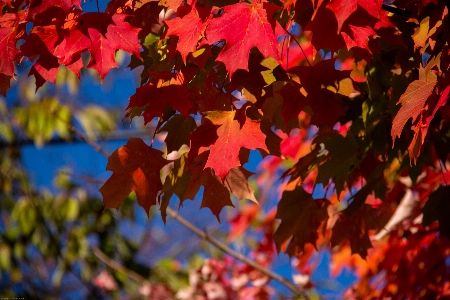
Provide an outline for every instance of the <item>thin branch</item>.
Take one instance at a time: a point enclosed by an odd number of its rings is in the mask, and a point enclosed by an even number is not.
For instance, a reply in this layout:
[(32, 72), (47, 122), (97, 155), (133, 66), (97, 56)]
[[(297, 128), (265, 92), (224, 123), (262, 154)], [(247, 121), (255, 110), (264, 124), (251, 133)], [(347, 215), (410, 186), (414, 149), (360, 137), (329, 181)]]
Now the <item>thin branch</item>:
[(84, 133), (79, 130), (74, 126), (63, 119), (54, 111), (52, 111), (53, 115), (59, 119), (60, 121), (65, 123), (68, 128), (72, 133), (76, 135), (82, 140), (91, 146), (96, 151), (100, 153), (108, 159), (109, 155), (100, 145), (93, 141), (88, 138)]
[(72, 125), (71, 124), (67, 124), (68, 127), (70, 131), (76, 135), (81, 139), (91, 146), (92, 146), (94, 150), (100, 153), (107, 158), (109, 157), (109, 154), (98, 144), (90, 140), (87, 136)]
[(301, 290), (294, 284), (284, 277), (268, 269), (249, 259), (242, 254), (233, 250), (223, 243), (216, 239), (210, 236), (206, 231), (202, 231), (194, 225), (182, 217), (176, 212), (168, 207), (166, 211), (173, 218), (200, 237), (224, 252), (250, 266), (273, 279), (279, 282), (287, 287), (293, 292), (297, 295), (300, 295), (307, 299), (309, 299), (305, 293)]
[[(250, 266), (273, 279), (279, 282), (287, 287), (293, 292), (297, 295), (304, 297), (305, 299), (309, 299), (307, 295), (293, 283), (284, 277), (280, 275), (275, 273), (269, 269), (264, 267), (253, 261), (249, 259), (244, 255), (233, 250), (223, 243), (215, 239), (182, 217), (176, 212), (169, 207), (167, 207), (166, 212), (177, 221), (200, 237), (224, 252)], [(93, 141), (91, 141), (83, 134), (74, 127), (72, 132), (77, 135), (84, 140), (96, 150), (102, 154), (106, 157), (110, 156), (102, 147)]]
[[(305, 59), (310, 67), (313, 68), (313, 67), (309, 61), (306, 54), (303, 49), (302, 47), (293, 34), (288, 31), (288, 30), (283, 27), (282, 27), (286, 33), (288, 33), (297, 44), (300, 48), (305, 58)], [(289, 48), (289, 45), (288, 46)]]
[(150, 284), (150, 282), (143, 277), (137, 273), (127, 268), (121, 264), (110, 258), (105, 254), (97, 247), (93, 247), (93, 252), (96, 257), (106, 265), (115, 270), (124, 274), (139, 284), (142, 285)]
[(58, 172), (58, 173), (75, 178), (90, 183), (103, 185), (105, 182), (102, 180), (92, 177), (89, 176), (76, 174), (66, 170), (62, 170)]

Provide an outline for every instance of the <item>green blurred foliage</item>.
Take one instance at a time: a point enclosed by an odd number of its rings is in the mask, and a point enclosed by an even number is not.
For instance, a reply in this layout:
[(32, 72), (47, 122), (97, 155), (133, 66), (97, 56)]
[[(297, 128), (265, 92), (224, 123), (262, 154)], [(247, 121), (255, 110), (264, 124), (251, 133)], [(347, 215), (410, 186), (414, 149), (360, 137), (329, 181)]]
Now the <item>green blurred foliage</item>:
[[(31, 183), (26, 171), (21, 162), (21, 146), (30, 142), (41, 148), (47, 143), (69, 142), (77, 138), (70, 129), (73, 125), (92, 140), (102, 138), (115, 129), (118, 121), (114, 113), (96, 105), (73, 108), (69, 101), (61, 102), (58, 93), (47, 93), (44, 88), (36, 95), (29, 80), (20, 79), (21, 93), (17, 103), (8, 104), (0, 98), (0, 195), (0, 298), (22, 297), (28, 299), (121, 299), (145, 299), (148, 295), (149, 287), (144, 288), (143, 284), (134, 280), (127, 274), (109, 266), (95, 255), (94, 248), (99, 250), (130, 272), (135, 272), (150, 284), (150, 291), (155, 286), (171, 295), (170, 289), (175, 290), (187, 284), (188, 276), (173, 259), (156, 262), (152, 269), (136, 261), (136, 256), (142, 245), (124, 237), (118, 225), (122, 222), (137, 224), (135, 200), (130, 198), (125, 201), (118, 213), (110, 210), (103, 212), (103, 200), (91, 196), (86, 188), (87, 184), (100, 186), (101, 182), (95, 179), (89, 184), (89, 179), (77, 180), (69, 169), (61, 169), (54, 178), (52, 191), (36, 189)], [(67, 84), (71, 93), (76, 94), (78, 83), (71, 73), (61, 67), (56, 84), (57, 89)]]

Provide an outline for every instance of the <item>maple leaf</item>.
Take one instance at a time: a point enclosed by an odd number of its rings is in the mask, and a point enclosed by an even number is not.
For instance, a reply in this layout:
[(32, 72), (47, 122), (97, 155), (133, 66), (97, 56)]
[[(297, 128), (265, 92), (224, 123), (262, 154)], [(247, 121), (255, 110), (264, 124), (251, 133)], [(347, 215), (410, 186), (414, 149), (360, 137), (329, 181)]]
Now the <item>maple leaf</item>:
[(321, 222), (328, 218), (326, 211), (319, 209), (318, 205), (311, 195), (305, 191), (302, 187), (298, 186), (292, 191), (284, 191), (279, 203), (275, 219), (281, 219), (281, 223), (274, 234), (273, 237), (278, 252), (281, 250), (283, 245), (286, 241), (290, 240), (285, 252), (292, 256), (300, 254), (303, 250), (306, 243), (310, 243), (315, 246), (318, 235), (317, 230)]
[[(311, 67), (307, 66), (300, 66), (289, 69), (287, 72), (297, 77), (299, 83), (293, 80), (289, 81), (284, 87), (277, 92), (283, 97), (283, 102), (282, 113), (286, 124), (292, 119), (297, 117), (301, 110), (308, 106), (312, 109), (312, 113), (314, 117), (314, 124), (328, 124), (331, 128), (336, 122), (338, 117), (345, 114), (336, 99), (335, 94), (325, 87), (330, 86), (337, 88), (336, 81), (349, 77), (351, 71), (339, 71), (334, 68), (335, 59), (329, 60), (323, 60)], [(327, 107), (326, 111), (322, 107)]]
[(92, 68), (98, 72), (102, 81), (108, 72), (113, 68), (119, 68), (115, 60), (115, 46), (105, 37), (97, 30), (93, 28), (88, 28), (89, 35), (92, 41), (92, 46), (90, 47), (91, 57), (89, 62), (86, 68)]
[(400, 137), (403, 128), (409, 118), (412, 118), (412, 123), (416, 120), (424, 107), (426, 101), (431, 94), (437, 82), (437, 77), (435, 73), (429, 69), (428, 64), (426, 68), (421, 67), (419, 71), (419, 79), (410, 83), (405, 92), (400, 98), (397, 104), (401, 104), (402, 106), (395, 117), (393, 121), (391, 132), (393, 143), (395, 142), (396, 137)]
[(327, 9), (320, 5), (315, 11), (312, 20), (308, 22), (304, 29), (305, 31), (309, 31), (313, 33), (311, 40), (312, 45), (317, 49), (322, 49), (329, 48), (332, 52), (345, 46), (344, 40), (341, 35), (337, 34), (338, 30), (338, 24), (336, 18), (334, 14), (331, 10)]
[(224, 39), (226, 43), (216, 60), (223, 62), (231, 78), (236, 69), (241, 69), (248, 70), (248, 63), (250, 50), (254, 47), (257, 47), (264, 57), (271, 57), (278, 61), (277, 46), (277, 41), (275, 37), (271, 26), (267, 19), (267, 15), (266, 11), (262, 6), (262, 4), (253, 2), (253, 4), (241, 3), (225, 6), (223, 9), (223, 14), (219, 17), (211, 19), (206, 30), (206, 38), (201, 44), (211, 44)]
[(206, 113), (206, 118), (210, 120), (214, 125), (221, 125), (217, 130), (218, 138), (213, 145), (210, 146), (210, 153), (205, 168), (211, 167), (223, 181), (228, 174), (230, 169), (241, 165), (239, 159), (239, 153), (241, 146), (251, 150), (255, 150), (258, 148), (268, 152), (265, 142), (266, 135), (261, 132), (260, 123), (245, 117), (245, 122), (241, 127), (238, 121), (234, 119), (237, 111), (232, 111), (228, 112), (224, 111), (212, 111)]
[(357, 0), (331, 0), (326, 7), (326, 8), (332, 11), (335, 15), (338, 24), (337, 29), (337, 33), (339, 34), (345, 21), (347, 20), (352, 13), (356, 11), (358, 2)]
[(112, 42), (116, 48), (122, 50), (126, 52), (134, 55), (141, 60), (140, 50), (141, 46), (138, 41), (138, 36), (140, 29), (132, 26), (124, 20), (128, 17), (124, 14), (114, 14), (112, 17), (113, 25), (109, 25), (105, 37)]
[(171, 153), (173, 151), (178, 151), (183, 144), (188, 145), (190, 144), (190, 139), (189, 141), (188, 135), (197, 127), (194, 119), (190, 116), (186, 119), (183, 115), (176, 114), (168, 121), (164, 125), (158, 132), (168, 132), (166, 137), (164, 141), (165, 141), (167, 148), (168, 153)]
[(111, 176), (99, 190), (103, 197), (104, 205), (104, 210), (112, 207), (118, 210), (121, 204), (132, 191), (136, 193), (138, 204), (143, 207), (148, 216), (150, 207), (156, 204), (156, 199), (158, 192), (162, 189), (162, 185), (160, 177), (160, 169), (170, 162), (162, 157), (162, 152), (148, 146), (139, 138), (131, 138), (126, 144), (115, 151), (109, 157), (106, 169), (113, 172)]
[[(441, 94), (440, 96), (434, 95), (429, 98), (425, 107), (421, 112), (418, 122), (413, 126), (414, 134), (413, 138), (408, 148), (409, 155), (411, 160), (414, 160), (415, 164), (420, 153), (421, 149), (428, 131), (429, 126), (431, 121), (434, 117), (439, 108), (443, 106), (446, 103), (450, 93), (450, 86), (447, 86)], [(431, 100), (435, 100), (437, 98), (437, 102)], [(433, 110), (430, 109), (433, 108)]]
[(58, 49), (60, 37), (54, 25), (48, 25), (50, 26), (35, 27), (29, 35), (25, 36), (25, 44), (22, 45), (20, 49), (21, 54), (30, 57), (34, 57), (38, 55), (39, 57), (31, 69), (29, 75), (34, 75), (36, 79), (36, 90), (47, 81), (55, 83), (59, 65), (57, 57), (53, 55), (58, 51)]
[(186, 69), (187, 79), (184, 73), (164, 72), (155, 73), (150, 82), (136, 89), (136, 93), (130, 97), (126, 116), (127, 117), (132, 116), (134, 106), (138, 108), (143, 107), (144, 124), (146, 124), (151, 121), (154, 117), (160, 117), (167, 102), (170, 104), (172, 108), (178, 111), (183, 115), (187, 117), (191, 106), (190, 98), (192, 90), (187, 88), (187, 84), (192, 77)]
[(162, 189), (162, 193), (159, 197), (161, 215), (165, 224), (167, 215), (166, 211), (170, 201), (174, 194), (180, 199), (183, 199), (183, 196), (187, 189), (190, 178), (190, 174), (187, 170), (187, 152), (178, 159), (174, 161), (174, 166), (166, 177)]
[(75, 26), (71, 26), (69, 30), (67, 35), (64, 36), (64, 39), (58, 47), (57, 51), (55, 52), (55, 56), (59, 57), (59, 63), (67, 65), (81, 58), (81, 53), (86, 50), (91, 46), (91, 41), (89, 37), (85, 35)]
[(172, 10), (177, 11), (180, 6), (183, 2), (183, 0), (163, 0), (163, 5), (169, 8), (170, 9), (174, 9)]
[[(91, 54), (91, 58), (86, 68), (95, 69), (99, 74), (102, 81), (111, 68), (118, 68), (115, 58), (115, 52), (119, 49), (135, 55), (137, 58), (141, 59), (140, 54), (140, 45), (137, 38), (140, 29), (134, 27), (125, 21), (126, 15), (122, 14), (116, 14), (111, 17), (101, 13), (91, 13), (89, 16), (84, 15), (83, 24), (84, 28), (87, 28), (87, 32), (92, 42), (89, 50)], [(100, 21), (104, 18), (104, 22)], [(85, 35), (87, 33), (82, 31)]]
[(217, 131), (218, 126), (213, 124), (209, 122), (201, 125), (193, 132), (188, 136), (190, 140), (189, 162), (192, 162), (195, 157), (200, 154), (208, 150), (211, 145), (213, 145), (218, 138)]
[[(436, 43), (436, 39), (432, 38), (436, 33), (442, 32), (442, 27), (445, 18), (448, 14), (448, 9), (446, 8), (442, 11), (442, 16), (436, 21), (433, 15), (431, 19), (429, 15), (420, 21), (419, 27), (415, 28), (412, 38), (414, 41), (414, 50), (419, 49), (422, 54), (423, 54), (429, 45), (432, 51)], [(416, 21), (418, 20), (412, 19), (411, 21)], [(433, 28), (430, 26), (434, 24)]]
[(372, 247), (368, 234), (369, 229), (372, 229), (368, 221), (375, 216), (376, 212), (370, 205), (364, 204), (357, 212), (351, 215), (342, 214), (336, 222), (332, 230), (333, 232), (330, 242), (332, 247), (339, 245), (345, 240), (349, 240), (352, 253), (357, 253), (364, 259), (367, 255), (367, 250)]
[(352, 168), (357, 164), (358, 160), (357, 156), (358, 146), (353, 138), (349, 133), (345, 138), (336, 132), (332, 136), (327, 138), (323, 141), (325, 148), (329, 153), (330, 159), (318, 167), (319, 172), (315, 183), (322, 183), (324, 186), (328, 184), (330, 179), (333, 179), (338, 197), (344, 188), (344, 184), (348, 177)]
[(0, 72), (8, 76), (13, 77), (14, 75), (14, 60), (16, 56), (19, 52), (16, 47), (15, 41), (16, 33), (16, 27), (0, 27), (0, 53), (2, 53), (2, 58), (0, 61)]
[(232, 78), (228, 87), (231, 91), (244, 89), (258, 99), (260, 98), (261, 91), (267, 84), (264, 80), (264, 78), (261, 73), (262, 72), (267, 70), (268, 68), (260, 64), (264, 58), (261, 54), (257, 53), (252, 53), (249, 55), (249, 59), (248, 63), (249, 71), (243, 70), (237, 70), (234, 74)]
[(207, 25), (207, 20), (204, 22), (202, 21), (196, 8), (194, 7), (188, 14), (181, 18), (178, 17), (171, 20), (165, 21), (168, 26), (167, 36), (171, 36), (178, 37), (177, 48), (181, 55), (184, 63), (186, 64), (186, 59), (189, 53), (194, 52), (198, 43), (200, 34), (203, 32)]
[(201, 207), (208, 207), (219, 220), (219, 216), (220, 212), (224, 206), (233, 206), (230, 199), (230, 192), (234, 194), (238, 199), (247, 199), (256, 202), (253, 189), (249, 184), (247, 178), (254, 174), (241, 167), (231, 169), (223, 185), (219, 177), (212, 173), (210, 169), (204, 170), (208, 153), (205, 153), (196, 157), (193, 163), (189, 164), (189, 170), (188, 172), (187, 153), (183, 155), (174, 163), (174, 167), (167, 176), (162, 190), (163, 194), (160, 198), (161, 206), (161, 214), (165, 223), (166, 217), (166, 209), (172, 196), (175, 195), (180, 199), (180, 205), (187, 199), (194, 199), (199, 190), (202, 185), (204, 186), (204, 193)]
[(202, 186), (204, 187), (201, 208), (206, 207), (210, 209), (220, 222), (219, 214), (224, 206), (233, 206), (231, 199), (229, 190), (224, 185), (219, 177), (209, 168), (205, 168), (206, 161), (209, 153), (207, 151), (196, 157), (193, 162), (189, 166), (189, 172), (191, 175), (188, 185), (181, 199), (181, 203), (188, 199), (194, 199)]
[(254, 193), (254, 189), (250, 185), (248, 181), (249, 177), (254, 174), (254, 173), (247, 170), (242, 167), (235, 167), (230, 170), (224, 181), (224, 184), (230, 192), (234, 195), (240, 200), (244, 199), (248, 199), (256, 203), (257, 203)]
[(351, 25), (348, 26), (350, 27), (353, 37), (353, 38), (348, 35), (347, 33), (343, 32), (342, 31), (342, 35), (345, 41), (346, 45), (349, 50), (354, 47), (358, 47), (364, 49), (365, 49), (371, 53), (371, 52), (368, 45), (369, 39), (371, 36), (376, 35), (375, 31), (371, 28), (367, 26), (365, 27), (359, 27)]

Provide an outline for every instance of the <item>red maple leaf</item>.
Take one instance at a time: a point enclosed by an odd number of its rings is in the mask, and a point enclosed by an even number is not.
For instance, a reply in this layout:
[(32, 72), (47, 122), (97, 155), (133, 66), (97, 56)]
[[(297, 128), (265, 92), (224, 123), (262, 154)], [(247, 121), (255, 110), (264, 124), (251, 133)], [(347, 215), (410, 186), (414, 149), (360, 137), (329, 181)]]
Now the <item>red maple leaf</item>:
[(17, 25), (19, 17), (17, 14), (10, 13), (6, 13), (0, 17), (0, 53), (2, 53), (2, 58), (0, 61), (0, 72), (8, 76), (13, 77), (14, 75), (14, 60), (16, 56), (19, 52), (16, 47), (16, 41)]
[(106, 34), (106, 38), (108, 39), (115, 45), (116, 49), (119, 49), (134, 55), (140, 59), (140, 51), (141, 45), (140, 45), (137, 37), (140, 29), (132, 26), (124, 20), (128, 17), (124, 14), (116, 14), (112, 16), (112, 20), (114, 24), (109, 26)]
[(57, 52), (56, 50), (55, 55), (59, 58), (59, 62), (66, 65), (71, 63), (77, 60), (81, 57), (81, 53), (88, 49), (91, 45), (91, 41), (88, 36), (84, 35), (76, 26), (71, 26), (65, 35), (63, 40), (59, 46)]
[(336, 19), (338, 23), (337, 29), (337, 33), (341, 33), (340, 32), (344, 23), (355, 10), (356, 12), (357, 6), (357, 0), (333, 0), (325, 7), (328, 9), (332, 11), (335, 15)]
[(181, 18), (178, 17), (171, 20), (165, 21), (168, 26), (167, 36), (178, 37), (177, 48), (176, 48), (180, 53), (185, 64), (186, 64), (186, 59), (189, 53), (194, 52), (198, 43), (199, 37), (206, 27), (207, 21), (203, 22), (199, 15), (199, 13), (195, 7), (189, 12), (189, 13)]
[(89, 50), (91, 53), (91, 59), (86, 67), (97, 70), (102, 81), (110, 69), (118, 67), (114, 57), (116, 50), (120, 49), (127, 52), (131, 53), (140, 58), (140, 45), (137, 37), (140, 29), (132, 27), (129, 23), (125, 22), (126, 15), (116, 14), (112, 17), (113, 24), (109, 25), (104, 36), (101, 31), (95, 28), (88, 28), (88, 32), (92, 42), (91, 46)]
[(103, 197), (104, 205), (104, 210), (111, 207), (118, 209), (127, 196), (133, 191), (136, 193), (138, 203), (148, 214), (150, 206), (155, 205), (157, 194), (162, 188), (160, 173), (161, 168), (170, 162), (162, 157), (162, 152), (148, 146), (139, 138), (131, 138), (126, 144), (115, 151), (109, 156), (106, 170), (114, 172), (111, 176), (99, 190)]
[(400, 137), (403, 128), (409, 118), (412, 118), (412, 123), (416, 120), (424, 107), (425, 103), (432, 92), (437, 82), (437, 76), (429, 68), (431, 63), (429, 63), (426, 68), (421, 68), (419, 71), (419, 79), (411, 82), (405, 92), (400, 98), (397, 104), (401, 104), (402, 106), (395, 117), (392, 124), (391, 135), (394, 143), (396, 137)]
[(47, 25), (49, 26), (35, 27), (29, 35), (25, 36), (25, 44), (22, 45), (20, 49), (21, 54), (30, 57), (34, 57), (39, 56), (39, 57), (31, 69), (29, 75), (34, 75), (36, 79), (36, 90), (43, 85), (47, 81), (55, 83), (59, 65), (57, 57), (53, 55), (57, 50), (60, 37), (55, 26), (53, 25)]
[(114, 44), (104, 36), (97, 30), (93, 28), (89, 28), (88, 30), (92, 43), (90, 50), (91, 54), (91, 58), (86, 68), (91, 68), (96, 70), (99, 74), (102, 81), (110, 69), (119, 67), (118, 66), (115, 60), (115, 51), (116, 49)]
[(408, 148), (410, 159), (416, 161), (419, 156), (420, 152), (429, 128), (430, 123), (434, 117), (439, 108), (446, 104), (450, 93), (450, 85), (445, 87), (445, 88), (441, 93), (433, 94), (433, 96), (429, 98), (425, 107), (422, 111), (417, 123), (413, 127), (414, 132), (414, 136)]
[(364, 49), (365, 49), (370, 52), (371, 52), (369, 48), (368, 42), (370, 37), (376, 35), (375, 31), (371, 28), (367, 26), (365, 27), (359, 27), (351, 25), (349, 25), (350, 29), (352, 33), (352, 37), (350, 37), (347, 33), (343, 32), (341, 33), (344, 39), (347, 46), (348, 51), (349, 50), (354, 47), (358, 47)]
[(2, 58), (0, 61), (0, 72), (11, 77), (14, 76), (14, 59), (18, 52), (19, 52), (16, 47), (15, 42), (15, 28), (11, 28), (5, 27), (7, 28), (0, 28), (0, 50), (2, 54), (3, 52)]
[(203, 44), (211, 44), (219, 41), (223, 39), (226, 43), (216, 60), (223, 62), (231, 77), (234, 72), (238, 69), (248, 70), (249, 51), (254, 47), (257, 47), (264, 57), (271, 57), (278, 60), (277, 47), (277, 41), (271, 26), (267, 19), (267, 14), (262, 4), (253, 2), (253, 4), (241, 3), (225, 6), (223, 9), (223, 14), (219, 17), (211, 19), (206, 30), (206, 38)]
[(210, 146), (210, 153), (205, 168), (211, 167), (215, 172), (215, 174), (224, 180), (231, 168), (236, 167), (241, 165), (239, 158), (239, 152), (242, 146), (253, 151), (258, 148), (269, 152), (266, 146), (265, 141), (266, 136), (260, 131), (260, 123), (252, 120), (247, 117), (246, 116), (245, 123), (241, 126), (237, 120), (235, 120), (236, 111), (213, 111), (211, 112), (207, 112), (206, 117), (215, 125), (221, 125), (217, 130), (218, 138), (212, 146)]

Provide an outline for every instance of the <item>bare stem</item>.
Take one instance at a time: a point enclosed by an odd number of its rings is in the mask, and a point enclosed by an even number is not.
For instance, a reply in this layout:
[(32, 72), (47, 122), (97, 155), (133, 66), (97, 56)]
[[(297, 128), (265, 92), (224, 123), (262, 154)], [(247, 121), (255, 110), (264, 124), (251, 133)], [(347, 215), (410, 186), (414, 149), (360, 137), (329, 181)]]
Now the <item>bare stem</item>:
[(96, 151), (100, 153), (107, 158), (109, 157), (109, 156), (108, 152), (103, 149), (100, 145), (93, 141), (88, 138), (84, 133), (79, 130), (74, 126), (65, 120), (60, 117), (57, 113), (53, 111), (52, 113), (61, 121), (65, 123), (68, 128), (72, 133), (76, 135), (82, 140), (91, 146)]
[(124, 274), (135, 281), (136, 282), (141, 285), (149, 284), (149, 281), (148, 281), (143, 277), (137, 273), (127, 268), (121, 264), (110, 258), (105, 254), (97, 247), (94, 247), (93, 250), (94, 255), (101, 261), (106, 265), (115, 270)]
[(296, 295), (300, 295), (308, 299), (305, 293), (301, 290), (295, 285), (287, 279), (281, 275), (277, 274), (270, 270), (249, 259), (242, 254), (233, 250), (223, 243), (216, 239), (212, 237), (205, 231), (200, 230), (200, 229), (182, 217), (176, 212), (168, 207), (166, 211), (173, 218), (200, 237), (224, 252), (229, 255), (241, 261), (251, 267), (257, 270), (271, 278), (279, 282), (287, 287)]
[[(305, 58), (305, 59), (310, 67), (313, 68), (313, 67), (309, 61), (306, 54), (303, 49), (302, 47), (295, 37), (295, 36), (291, 35), (293, 34), (288, 31), (288, 30), (283, 27), (282, 27), (285, 31), (285, 32), (289, 34), (291, 38), (295, 41), (301, 50)], [(289, 48), (289, 45), (288, 46)]]

